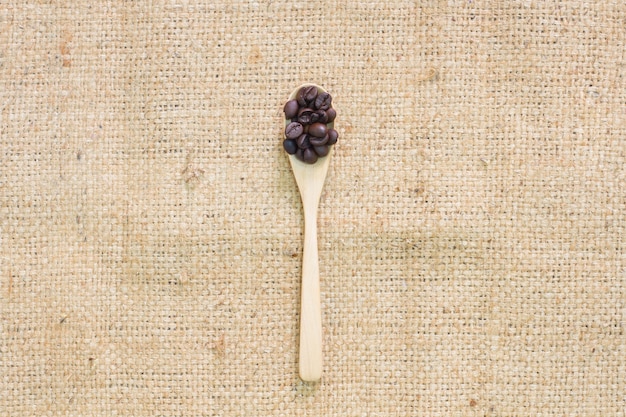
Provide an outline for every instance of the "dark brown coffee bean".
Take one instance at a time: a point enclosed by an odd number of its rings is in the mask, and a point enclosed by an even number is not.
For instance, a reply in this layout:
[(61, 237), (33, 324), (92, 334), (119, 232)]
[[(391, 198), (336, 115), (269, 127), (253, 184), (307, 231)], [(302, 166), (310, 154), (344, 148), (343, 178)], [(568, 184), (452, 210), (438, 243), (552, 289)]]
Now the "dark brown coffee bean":
[(317, 137), (324, 137), (327, 133), (327, 127), (325, 124), (321, 123), (315, 123), (310, 126), (308, 131), (310, 135)]
[(328, 155), (330, 148), (328, 145), (323, 145), (321, 146), (314, 146), (313, 148), (315, 152), (319, 157), (323, 157)]
[(303, 152), (304, 152), (303, 149), (298, 148), (296, 151), (295, 156), (298, 160), (303, 161), (304, 161)]
[(292, 119), (297, 116), (299, 108), (298, 102), (294, 99), (295, 100), (289, 100), (285, 105), (283, 110), (285, 114), (285, 118), (288, 119)]
[(321, 92), (323, 93), (318, 94), (315, 100), (315, 101), (314, 105), (316, 109), (325, 110), (329, 109), (331, 105), (332, 98), (330, 94), (325, 92)]
[(318, 158), (318, 156), (312, 148), (308, 148), (303, 151), (303, 160), (307, 163), (312, 164), (316, 162)]
[(329, 136), (327, 133), (325, 136), (321, 138), (313, 136), (310, 136), (309, 139), (311, 145), (315, 147), (316, 146), (321, 146), (327, 144), (327, 143), (329, 140)]
[(301, 88), (296, 95), (295, 99), (297, 100), (298, 104), (302, 107), (306, 107), (307, 104), (305, 98), (304, 92), (304, 88)]
[(317, 88), (313, 86), (306, 86), (301, 88), (297, 95), (297, 99), (298, 103), (302, 106), (308, 106), (309, 104), (313, 104), (317, 96)]
[(318, 92), (317, 87), (313, 86), (309, 86), (305, 88), (304, 96), (307, 103), (313, 104), (315, 101), (318, 94)]
[(295, 98), (300, 106), (302, 107), (306, 107), (306, 103), (307, 104), (303, 94), (303, 88), (296, 93), (296, 94)]
[(312, 115), (314, 114), (314, 110), (310, 108), (301, 108), (298, 113), (298, 121), (303, 125), (312, 123), (311, 118), (312, 120)]
[(285, 134), (288, 140), (289, 139), (295, 139), (299, 137), (303, 132), (303, 127), (300, 123), (296, 122), (291, 122), (293, 123), (288, 124), (285, 129)]
[(292, 139), (286, 139), (283, 141), (283, 145), (284, 149), (288, 154), (293, 155), (297, 151), (298, 147), (296, 141)]
[(336, 143), (338, 139), (338, 132), (334, 129), (329, 129), (328, 132), (329, 139), (327, 143), (328, 145), (332, 145)]
[(310, 136), (306, 134), (301, 134), (296, 141), (297, 146), (298, 148), (305, 149), (311, 147), (312, 143), (310, 141)]
[(298, 116), (302, 115), (303, 114), (307, 114), (315, 112), (315, 110), (309, 107), (301, 107), (303, 108), (299, 108), (298, 112)]
[(317, 120), (317, 122), (323, 123), (327, 123), (328, 119), (328, 117), (325, 111), (323, 110), (318, 110), (316, 113), (318, 117)]
[(327, 118), (327, 123), (329, 123), (333, 122), (336, 117), (336, 113), (335, 109), (331, 107), (327, 110), (326, 111)]

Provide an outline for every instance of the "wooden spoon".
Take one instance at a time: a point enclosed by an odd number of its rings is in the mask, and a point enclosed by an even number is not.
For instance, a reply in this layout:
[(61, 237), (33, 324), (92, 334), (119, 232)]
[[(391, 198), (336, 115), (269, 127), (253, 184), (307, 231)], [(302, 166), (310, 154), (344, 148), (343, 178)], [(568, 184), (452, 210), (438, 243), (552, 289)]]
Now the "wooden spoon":
[[(317, 211), (322, 190), (327, 173), (332, 152), (332, 146), (327, 156), (321, 157), (313, 164), (307, 164), (297, 159), (293, 154), (289, 158), (294, 176), (300, 192), (303, 206), (305, 227), (304, 234), (301, 297), (299, 372), (300, 378), (304, 381), (317, 381), (321, 378), (322, 368), (322, 334), (317, 236)], [(310, 85), (317, 87), (319, 93), (326, 92), (322, 87), (308, 83), (299, 87), (290, 95), (289, 100), (295, 99), (297, 93), (302, 87)], [(332, 122), (327, 124), (329, 129), (333, 127)], [(287, 125), (290, 120), (286, 120)]]

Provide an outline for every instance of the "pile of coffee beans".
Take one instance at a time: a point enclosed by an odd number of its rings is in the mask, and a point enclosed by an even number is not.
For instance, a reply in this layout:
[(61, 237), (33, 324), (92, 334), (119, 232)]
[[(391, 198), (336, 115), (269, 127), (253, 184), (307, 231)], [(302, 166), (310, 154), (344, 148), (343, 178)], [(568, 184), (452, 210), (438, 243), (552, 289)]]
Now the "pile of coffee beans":
[(327, 125), (333, 122), (336, 116), (336, 112), (332, 107), (332, 98), (329, 93), (320, 91), (314, 86), (304, 86), (298, 92), (295, 99), (288, 101), (284, 107), (285, 118), (288, 122), (285, 129), (286, 138), (283, 142), (283, 147), (287, 153), (306, 163), (313, 164), (321, 157), (328, 155), (331, 146), (337, 142), (338, 132)]

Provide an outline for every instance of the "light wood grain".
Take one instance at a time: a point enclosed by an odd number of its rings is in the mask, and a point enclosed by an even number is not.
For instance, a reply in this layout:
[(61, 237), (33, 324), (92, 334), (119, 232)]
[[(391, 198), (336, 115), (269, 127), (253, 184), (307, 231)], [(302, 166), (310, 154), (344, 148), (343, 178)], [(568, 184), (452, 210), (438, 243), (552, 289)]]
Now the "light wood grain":
[[(332, 146), (329, 153), (326, 157), (320, 157), (315, 164), (307, 164), (299, 160), (293, 155), (289, 156), (293, 173), (300, 192), (303, 206), (305, 227), (304, 236), (302, 270), (299, 367), (299, 375), (303, 381), (317, 381), (321, 379), (323, 359), (322, 346), (322, 333), (320, 295), (319, 266), (317, 240), (317, 211), (332, 152)], [(324, 89), (314, 84), (308, 83), (297, 88), (288, 99), (293, 99), (301, 88), (306, 85), (313, 85), (317, 87), (319, 92), (324, 92)], [(328, 127), (332, 128), (333, 124), (329, 122)]]

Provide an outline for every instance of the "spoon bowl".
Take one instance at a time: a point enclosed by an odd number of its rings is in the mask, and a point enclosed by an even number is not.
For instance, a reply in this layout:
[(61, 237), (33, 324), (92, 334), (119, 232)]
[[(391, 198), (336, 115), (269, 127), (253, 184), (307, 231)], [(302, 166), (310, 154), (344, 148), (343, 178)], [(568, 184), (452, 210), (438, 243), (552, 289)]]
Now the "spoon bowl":
[[(302, 270), (300, 327), (299, 356), (299, 376), (304, 381), (317, 381), (321, 378), (322, 370), (322, 334), (320, 292), (318, 251), (317, 244), (317, 211), (332, 153), (331, 146), (328, 155), (321, 157), (313, 164), (308, 164), (297, 159), (295, 155), (288, 155), (294, 176), (300, 192), (304, 214), (304, 236)], [(290, 96), (289, 100), (295, 99), (299, 90), (305, 86), (315, 86), (319, 93), (327, 91), (311, 82), (297, 87)], [(329, 129), (333, 127), (332, 122), (327, 124)], [(287, 125), (290, 120), (286, 120)]]

